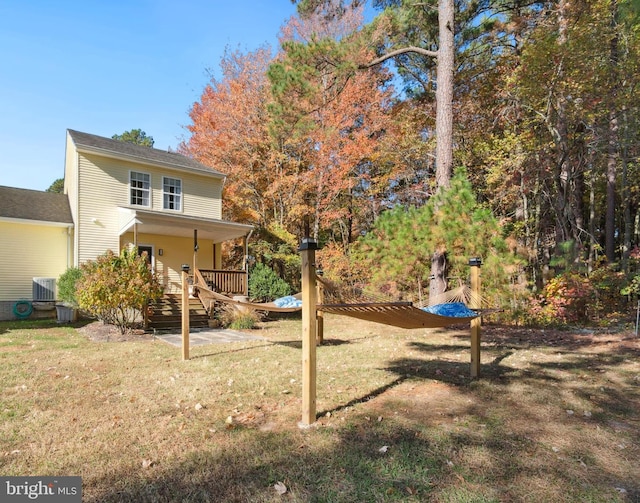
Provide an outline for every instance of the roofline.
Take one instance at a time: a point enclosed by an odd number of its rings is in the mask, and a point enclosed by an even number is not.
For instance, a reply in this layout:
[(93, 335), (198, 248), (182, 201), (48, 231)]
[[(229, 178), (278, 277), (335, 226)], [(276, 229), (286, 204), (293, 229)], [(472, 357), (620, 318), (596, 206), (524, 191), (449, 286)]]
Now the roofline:
[(36, 225), (56, 227), (66, 228), (70, 228), (75, 227), (73, 223), (40, 220), (19, 218), (8, 217), (4, 217), (0, 216), (0, 222), (15, 223)]
[(145, 216), (153, 218), (172, 220), (197, 223), (222, 225), (239, 229), (243, 229), (248, 232), (256, 228), (251, 224), (247, 224), (219, 219), (181, 214), (176, 214), (151, 210), (143, 208), (138, 208), (126, 206), (118, 206), (118, 208), (132, 212), (135, 216), (139, 214), (144, 217)]
[(89, 147), (85, 145), (73, 142), (78, 152), (94, 154), (113, 159), (127, 160), (148, 166), (155, 167), (159, 166), (170, 169), (174, 171), (186, 172), (224, 180), (228, 177), (226, 175), (212, 170), (211, 171), (195, 169), (186, 166), (159, 161), (151, 161), (139, 156), (123, 154), (104, 149), (93, 147)]

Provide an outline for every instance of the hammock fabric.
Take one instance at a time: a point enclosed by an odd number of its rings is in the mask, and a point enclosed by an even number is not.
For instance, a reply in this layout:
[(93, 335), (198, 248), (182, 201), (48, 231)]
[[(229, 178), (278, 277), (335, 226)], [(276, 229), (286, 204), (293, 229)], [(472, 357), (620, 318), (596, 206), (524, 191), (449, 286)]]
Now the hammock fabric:
[[(252, 309), (275, 312), (294, 312), (302, 310), (302, 303), (295, 296), (288, 296), (281, 299), (276, 299), (276, 301), (267, 303), (256, 303), (234, 299), (225, 295), (215, 292), (206, 287), (198, 283), (197, 288), (199, 297), (203, 300), (212, 300), (246, 307)], [(293, 300), (298, 300), (297, 303)]]
[(438, 328), (467, 322), (479, 316), (476, 312), (469, 310), (456, 316), (439, 314), (416, 307), (410, 302), (396, 302), (394, 303), (371, 303), (349, 304), (323, 304), (317, 306), (318, 310), (328, 313), (343, 315), (406, 329), (429, 328)]
[[(426, 328), (438, 328), (467, 322), (479, 316), (477, 312), (470, 310), (461, 302), (442, 304), (421, 308), (415, 306), (410, 302), (372, 302), (362, 303), (318, 304), (317, 310), (328, 313), (349, 316), (355, 318), (407, 329)], [(295, 312), (302, 310), (302, 303), (298, 295), (284, 297), (268, 303), (254, 303), (246, 301), (237, 300), (209, 289), (202, 281), (197, 281), (198, 296), (203, 300), (213, 300), (246, 307), (252, 309), (276, 312)]]

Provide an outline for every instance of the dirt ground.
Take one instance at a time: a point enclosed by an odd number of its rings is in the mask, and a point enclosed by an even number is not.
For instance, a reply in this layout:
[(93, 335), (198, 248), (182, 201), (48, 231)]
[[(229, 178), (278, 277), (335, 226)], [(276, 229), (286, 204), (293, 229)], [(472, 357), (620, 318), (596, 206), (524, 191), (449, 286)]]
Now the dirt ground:
[(118, 342), (152, 340), (152, 335), (141, 330), (131, 330), (124, 334), (123, 335), (116, 326), (105, 324), (100, 321), (95, 321), (78, 328), (78, 332), (84, 335), (94, 342)]

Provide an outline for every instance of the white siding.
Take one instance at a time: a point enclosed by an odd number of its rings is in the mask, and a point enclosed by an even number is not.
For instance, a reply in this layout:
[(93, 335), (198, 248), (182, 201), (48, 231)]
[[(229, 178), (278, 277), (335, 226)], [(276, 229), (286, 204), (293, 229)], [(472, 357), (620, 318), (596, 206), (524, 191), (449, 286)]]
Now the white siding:
[(20, 222), (0, 222), (0, 233), (2, 237), (0, 243), (0, 301), (13, 301), (21, 299), (32, 299), (32, 281), (34, 277), (45, 277), (58, 278), (66, 269), (70, 262), (69, 255), (71, 240), (66, 227), (42, 224), (32, 224)]

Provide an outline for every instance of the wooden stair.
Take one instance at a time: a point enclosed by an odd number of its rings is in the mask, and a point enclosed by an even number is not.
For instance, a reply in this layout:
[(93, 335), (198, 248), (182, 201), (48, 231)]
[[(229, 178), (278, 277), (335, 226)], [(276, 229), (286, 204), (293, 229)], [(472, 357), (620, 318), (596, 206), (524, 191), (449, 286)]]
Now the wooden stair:
[[(150, 304), (150, 310), (148, 320), (148, 331), (171, 330), (181, 330), (182, 324), (182, 294), (165, 294), (157, 302)], [(209, 315), (198, 298), (189, 297), (189, 322), (190, 328), (203, 328), (208, 327), (208, 323)]]

